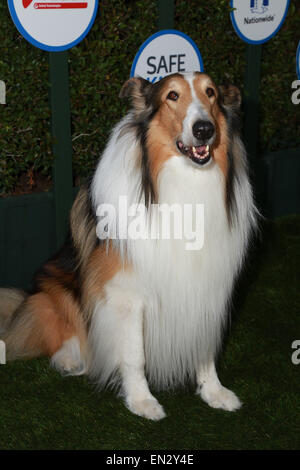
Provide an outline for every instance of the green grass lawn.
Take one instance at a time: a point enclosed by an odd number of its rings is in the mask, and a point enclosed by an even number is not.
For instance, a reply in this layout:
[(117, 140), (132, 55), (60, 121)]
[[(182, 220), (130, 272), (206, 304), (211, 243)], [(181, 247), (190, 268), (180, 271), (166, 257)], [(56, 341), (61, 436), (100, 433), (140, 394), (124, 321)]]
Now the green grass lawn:
[(263, 224), (262, 239), (250, 255), (247, 268), (237, 287), (230, 330), (225, 340), (224, 349), (219, 362), (219, 376), (224, 385), (235, 391), (244, 404), (240, 411), (232, 413), (210, 408), (195, 395), (193, 389), (180, 390), (176, 393), (161, 393), (157, 395), (168, 415), (163, 421), (151, 422), (133, 415), (126, 409), (121, 401), (111, 392), (98, 393), (85, 377), (64, 378), (49, 368), (47, 359), (11, 363), (0, 366), (0, 449), (148, 449), (152, 450), (171, 449), (300, 449), (300, 365), (294, 365), (291, 360), (293, 340), (300, 339), (300, 314), (299, 263), (300, 217), (292, 216)]

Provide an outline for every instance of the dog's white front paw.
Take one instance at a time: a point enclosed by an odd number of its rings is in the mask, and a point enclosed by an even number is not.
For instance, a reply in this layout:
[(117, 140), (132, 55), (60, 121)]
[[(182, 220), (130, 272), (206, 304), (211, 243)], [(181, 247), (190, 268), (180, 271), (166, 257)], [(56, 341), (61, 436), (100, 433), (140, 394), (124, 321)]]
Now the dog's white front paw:
[(206, 403), (210, 406), (214, 408), (218, 408), (223, 409), (229, 411), (234, 411), (240, 408), (242, 404), (238, 397), (235, 394), (235, 393), (226, 388), (221, 385), (216, 386), (212, 387), (207, 384), (203, 384), (197, 392)]
[(156, 399), (152, 399), (134, 400), (126, 400), (126, 404), (129, 410), (135, 414), (156, 421), (165, 418), (166, 414), (163, 408)]

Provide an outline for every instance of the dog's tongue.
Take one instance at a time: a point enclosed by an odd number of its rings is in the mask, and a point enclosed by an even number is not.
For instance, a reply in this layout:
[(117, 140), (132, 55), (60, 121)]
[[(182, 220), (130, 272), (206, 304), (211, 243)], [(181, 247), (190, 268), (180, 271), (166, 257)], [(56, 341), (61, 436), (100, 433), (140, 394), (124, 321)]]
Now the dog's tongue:
[(201, 146), (194, 147), (196, 150), (197, 154), (202, 155), (207, 153), (207, 146), (203, 145)]
[(193, 159), (202, 160), (204, 161), (209, 155), (209, 147), (208, 145), (194, 146), (184, 146), (182, 142), (180, 140), (177, 144), (180, 150), (186, 155)]
[(192, 157), (201, 159), (207, 157), (209, 153), (209, 147), (204, 145), (200, 146), (194, 147), (195, 146), (189, 147), (189, 155)]

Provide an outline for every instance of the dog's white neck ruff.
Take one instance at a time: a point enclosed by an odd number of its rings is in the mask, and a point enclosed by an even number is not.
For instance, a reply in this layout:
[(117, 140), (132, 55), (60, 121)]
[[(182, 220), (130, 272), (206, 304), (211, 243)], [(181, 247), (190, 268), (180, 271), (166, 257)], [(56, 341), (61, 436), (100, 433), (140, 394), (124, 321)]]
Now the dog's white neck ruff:
[[(145, 305), (144, 322), (144, 342), (147, 374), (150, 382), (159, 388), (171, 387), (195, 376), (195, 372), (200, 363), (205, 363), (214, 358), (220, 344), (222, 329), (225, 322), (233, 284), (245, 256), (251, 229), (255, 223), (255, 209), (250, 185), (244, 165), (239, 163), (233, 184), (236, 206), (230, 228), (225, 205), (225, 182), (223, 174), (214, 161), (206, 167), (200, 168), (182, 156), (175, 155), (166, 161), (159, 175), (157, 184), (159, 203), (204, 204), (204, 247), (198, 251), (186, 251), (182, 240), (123, 240), (114, 242), (121, 255), (129, 257), (133, 266), (133, 274), (118, 273), (119, 281), (130, 284), (130, 289), (134, 288)], [(92, 196), (95, 209), (102, 202), (113, 204), (118, 209), (118, 196), (127, 196), (129, 204), (138, 203), (141, 178), (138, 161), (140, 150), (133, 130), (122, 135), (121, 131), (131, 118), (126, 116), (114, 130), (96, 172), (92, 186)], [(243, 159), (243, 148), (238, 141), (234, 144), (239, 148)], [(99, 337), (98, 342), (105, 342), (105, 338)], [(110, 370), (104, 375), (109, 376)]]

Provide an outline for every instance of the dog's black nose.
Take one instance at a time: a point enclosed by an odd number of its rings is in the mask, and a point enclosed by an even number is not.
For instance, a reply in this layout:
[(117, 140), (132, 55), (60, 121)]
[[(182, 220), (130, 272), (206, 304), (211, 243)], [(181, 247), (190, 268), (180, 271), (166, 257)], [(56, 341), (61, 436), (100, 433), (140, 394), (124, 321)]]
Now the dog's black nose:
[(199, 140), (206, 142), (207, 141), (213, 136), (214, 132), (214, 125), (209, 121), (199, 120), (194, 123), (192, 130), (194, 137), (198, 139)]

